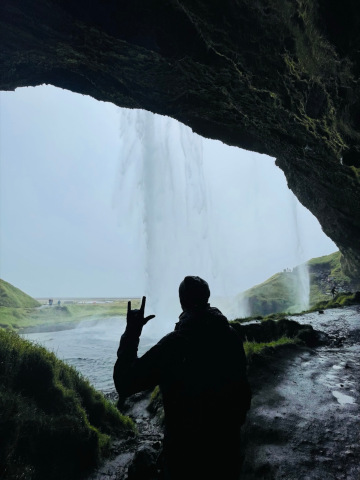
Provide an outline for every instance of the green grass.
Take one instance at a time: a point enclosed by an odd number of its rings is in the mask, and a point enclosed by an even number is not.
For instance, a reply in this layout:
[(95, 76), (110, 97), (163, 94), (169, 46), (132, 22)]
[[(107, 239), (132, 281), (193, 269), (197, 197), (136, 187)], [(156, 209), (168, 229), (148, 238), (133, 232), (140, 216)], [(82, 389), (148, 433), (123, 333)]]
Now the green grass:
[(325, 256), (319, 257), (312, 259), (307, 262), (310, 269), (310, 271), (317, 269), (323, 270), (328, 272), (329, 276), (337, 283), (349, 282), (347, 281), (351, 280), (343, 273), (341, 265), (341, 254), (338, 250), (337, 252)]
[[(19, 330), (30, 327), (36, 327), (45, 325), (66, 324), (75, 324), (87, 318), (98, 319), (115, 316), (126, 315), (127, 307), (127, 300), (120, 300), (104, 303), (95, 302), (91, 303), (72, 303), (60, 305), (54, 305), (50, 307), (46, 302), (40, 309), (41, 303), (31, 297), (9, 283), (0, 279), (0, 327), (15, 330)], [(139, 308), (140, 304), (140, 299), (132, 299), (132, 308)]]
[[(251, 288), (239, 295), (239, 301), (245, 301), (248, 306), (251, 318), (268, 315), (272, 313), (283, 313), (292, 314), (301, 313), (303, 309), (297, 302), (298, 280), (295, 267), (292, 272), (281, 272), (277, 273), (262, 283)], [(311, 308), (321, 302), (328, 303), (331, 299), (331, 287), (336, 284), (338, 291), (343, 293), (356, 290), (356, 287), (351, 281), (349, 277), (344, 274), (341, 265), (341, 253), (338, 251), (332, 254), (312, 259), (306, 262), (309, 271), (310, 283), (310, 287), (309, 304)], [(249, 319), (244, 319), (241, 321), (246, 321)]]
[(111, 436), (127, 436), (135, 431), (133, 422), (118, 411), (114, 405), (92, 387), (76, 370), (57, 359), (54, 354), (19, 337), (16, 333), (0, 329), (0, 478), (4, 479), (51, 480), (65, 479), (70, 480), (81, 478), (98, 464), (99, 460), (108, 454)]
[(156, 386), (152, 392), (150, 396), (149, 403), (147, 407), (148, 411), (152, 414), (157, 416), (158, 422), (162, 425), (164, 425), (165, 417), (165, 413), (163, 407), (163, 401), (161, 392), (159, 386)]
[(360, 304), (360, 296), (356, 293), (339, 293), (335, 297), (330, 299), (331, 300), (320, 301), (309, 310), (310, 312), (314, 311), (347, 306), (356, 305)]
[[(20, 330), (24, 328), (41, 326), (45, 325), (66, 324), (75, 324), (85, 319), (92, 318), (103, 318), (115, 316), (126, 315), (127, 307), (127, 301), (121, 300), (110, 303), (78, 304), (72, 304), (60, 306), (56, 306), (41, 308), (22, 308), (0, 307), (0, 327), (11, 329)], [(132, 300), (132, 308), (138, 308), (139, 304), (139, 300)]]
[(286, 319), (290, 316), (295, 317), (299, 315), (303, 315), (307, 313), (311, 313), (315, 311), (354, 305), (360, 305), (360, 297), (358, 293), (347, 292), (338, 294), (333, 298), (327, 296), (325, 300), (318, 302), (307, 310), (302, 312), (294, 313), (290, 315), (286, 312), (280, 312), (267, 315), (264, 316), (260, 315), (256, 315), (242, 318), (238, 318), (231, 321), (230, 320), (230, 324), (236, 323), (243, 324), (247, 323), (254, 320), (264, 321), (271, 320), (277, 321)]
[[(333, 284), (344, 293), (350, 291), (355, 287), (349, 277), (344, 274), (341, 265), (341, 254), (339, 251), (332, 254), (312, 259), (308, 263), (311, 281), (310, 302), (310, 306), (313, 306), (320, 302), (328, 303), (331, 300), (330, 291)], [(323, 281), (325, 277), (327, 280)]]
[(267, 315), (272, 313), (289, 312), (295, 312), (302, 309), (297, 304), (298, 280), (298, 276), (293, 272), (279, 272), (274, 275), (262, 283), (249, 289), (242, 294), (249, 307), (252, 316), (261, 315)]
[(244, 348), (246, 356), (250, 364), (253, 356), (258, 355), (263, 355), (271, 348), (276, 348), (280, 346), (298, 343), (298, 339), (286, 337), (285, 336), (270, 342), (259, 343), (257, 342), (247, 342), (249, 341), (244, 342)]
[(17, 308), (36, 307), (41, 304), (36, 300), (25, 293), (4, 280), (0, 279), (0, 307), (12, 307)]

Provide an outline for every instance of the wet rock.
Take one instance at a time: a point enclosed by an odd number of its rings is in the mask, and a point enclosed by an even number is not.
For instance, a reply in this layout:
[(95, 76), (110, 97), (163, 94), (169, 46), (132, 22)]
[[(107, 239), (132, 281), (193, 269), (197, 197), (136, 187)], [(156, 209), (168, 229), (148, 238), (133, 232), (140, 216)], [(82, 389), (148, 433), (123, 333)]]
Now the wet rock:
[(158, 464), (159, 460), (159, 451), (152, 446), (148, 445), (142, 445), (139, 449), (135, 454), (133, 460), (128, 469), (128, 473), (127, 480), (157, 480), (159, 473), (159, 468)]
[[(360, 316), (355, 306), (337, 311), (326, 311), (320, 318), (327, 335), (342, 339), (341, 345), (326, 344), (315, 349), (300, 348), (296, 351), (276, 350), (261, 364), (254, 363), (250, 365), (249, 376), (254, 395), (246, 429), (245, 450), (242, 480), (301, 480), (305, 479), (318, 480), (340, 479), (355, 480), (360, 479), (360, 448), (356, 441), (360, 426), (358, 395), (360, 381), (359, 370), (359, 344), (354, 342), (354, 335), (359, 327)], [(335, 401), (332, 392), (351, 384), (352, 391), (351, 395), (356, 400), (352, 403)], [(306, 325), (311, 321), (316, 328), (320, 328), (319, 315), (316, 312), (296, 318)], [(341, 329), (341, 334), (337, 333)]]
[(307, 346), (314, 347), (319, 344), (319, 341), (320, 337), (318, 334), (314, 329), (310, 328), (305, 328), (307, 329), (302, 329), (297, 333), (296, 337), (305, 343)]
[(270, 319), (259, 323), (239, 324), (235, 322), (233, 323), (233, 327), (239, 331), (245, 341), (264, 342), (270, 342), (278, 339), (284, 336), (297, 339), (309, 347), (314, 347), (329, 342), (328, 336), (326, 333), (316, 330), (310, 325), (299, 324), (299, 323), (295, 321), (284, 318), (277, 321)]

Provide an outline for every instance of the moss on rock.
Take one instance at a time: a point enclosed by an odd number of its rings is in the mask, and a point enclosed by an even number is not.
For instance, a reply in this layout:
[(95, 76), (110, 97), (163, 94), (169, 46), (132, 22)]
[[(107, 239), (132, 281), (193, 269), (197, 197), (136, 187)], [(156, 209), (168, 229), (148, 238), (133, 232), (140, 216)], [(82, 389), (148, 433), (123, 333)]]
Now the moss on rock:
[(141, 108), (178, 119), (203, 137), (219, 139), (227, 144), (270, 155), (284, 172), (289, 186), (298, 198), (318, 219), (324, 231), (338, 246), (344, 257), (343, 266), (353, 279), (360, 278), (360, 186), (359, 169), (360, 86), (358, 79), (360, 68), (360, 31), (356, 3), (319, 0), (269, 0), (230, 2), (213, 2), (186, 0), (175, 2), (160, 1), (150, 4), (144, 0), (133, 3), (92, 1), (38, 0), (35, 7), (31, 0), (3, 0), (1, 12), (2, 38), (0, 88), (6, 90), (47, 83), (129, 108)]

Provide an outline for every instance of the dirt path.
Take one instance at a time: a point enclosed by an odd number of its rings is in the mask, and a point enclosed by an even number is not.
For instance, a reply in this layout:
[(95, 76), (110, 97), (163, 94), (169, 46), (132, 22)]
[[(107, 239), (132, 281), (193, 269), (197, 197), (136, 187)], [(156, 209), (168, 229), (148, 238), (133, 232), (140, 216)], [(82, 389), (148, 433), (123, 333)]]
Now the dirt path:
[(303, 349), (297, 352), (285, 349), (277, 353), (275, 358), (251, 367), (251, 380), (254, 391), (253, 403), (244, 432), (245, 456), (242, 479), (247, 480), (273, 479), (302, 480), (311, 479), (328, 480), (333, 479), (360, 480), (360, 472), (360, 307), (328, 310), (322, 315), (315, 313), (294, 319), (302, 323), (311, 323), (317, 330), (322, 330), (329, 334), (332, 340), (331, 345), (310, 349)]

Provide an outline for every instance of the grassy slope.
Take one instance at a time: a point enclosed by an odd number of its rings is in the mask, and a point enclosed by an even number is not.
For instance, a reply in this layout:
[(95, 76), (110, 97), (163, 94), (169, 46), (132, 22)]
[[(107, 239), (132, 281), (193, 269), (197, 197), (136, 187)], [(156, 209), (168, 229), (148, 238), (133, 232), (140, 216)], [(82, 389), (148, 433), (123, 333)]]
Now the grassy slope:
[(37, 307), (40, 303), (22, 291), (4, 280), (0, 279), (0, 307), (26, 308)]
[(244, 348), (248, 363), (251, 363), (252, 358), (257, 355), (263, 355), (265, 351), (271, 348), (275, 349), (280, 346), (298, 343), (296, 339), (283, 336), (279, 339), (268, 342), (247, 342), (249, 341), (244, 342)]
[(243, 297), (247, 300), (251, 314), (259, 314), (266, 315), (272, 313), (287, 311), (296, 303), (296, 288), (297, 284), (295, 275), (289, 272), (282, 272), (274, 275), (261, 284), (256, 285), (245, 292)]
[[(250, 315), (267, 315), (271, 313), (288, 312), (296, 312), (296, 301), (297, 279), (293, 272), (281, 272), (274, 275), (264, 282), (249, 289), (240, 295), (248, 303)], [(310, 281), (310, 307), (321, 301), (329, 301), (331, 298), (330, 294), (331, 288), (335, 283), (339, 291), (349, 291), (351, 288), (348, 277), (343, 274), (340, 261), (340, 251), (329, 255), (312, 259), (306, 263), (309, 267)]]
[(341, 255), (339, 251), (332, 254), (312, 259), (307, 262), (309, 267), (310, 279), (310, 305), (313, 305), (321, 301), (329, 300), (329, 294), (332, 286), (335, 284), (339, 291), (351, 291), (352, 287), (350, 280), (342, 271), (341, 266)]
[(0, 477), (5, 479), (22, 478), (29, 480), (65, 479), (69, 480), (81, 478), (83, 474), (95, 467), (99, 460), (108, 453), (111, 436), (127, 436), (134, 433), (134, 426), (131, 420), (123, 415), (71, 367), (57, 359), (55, 355), (42, 348), (22, 339), (15, 333), (0, 328)]

